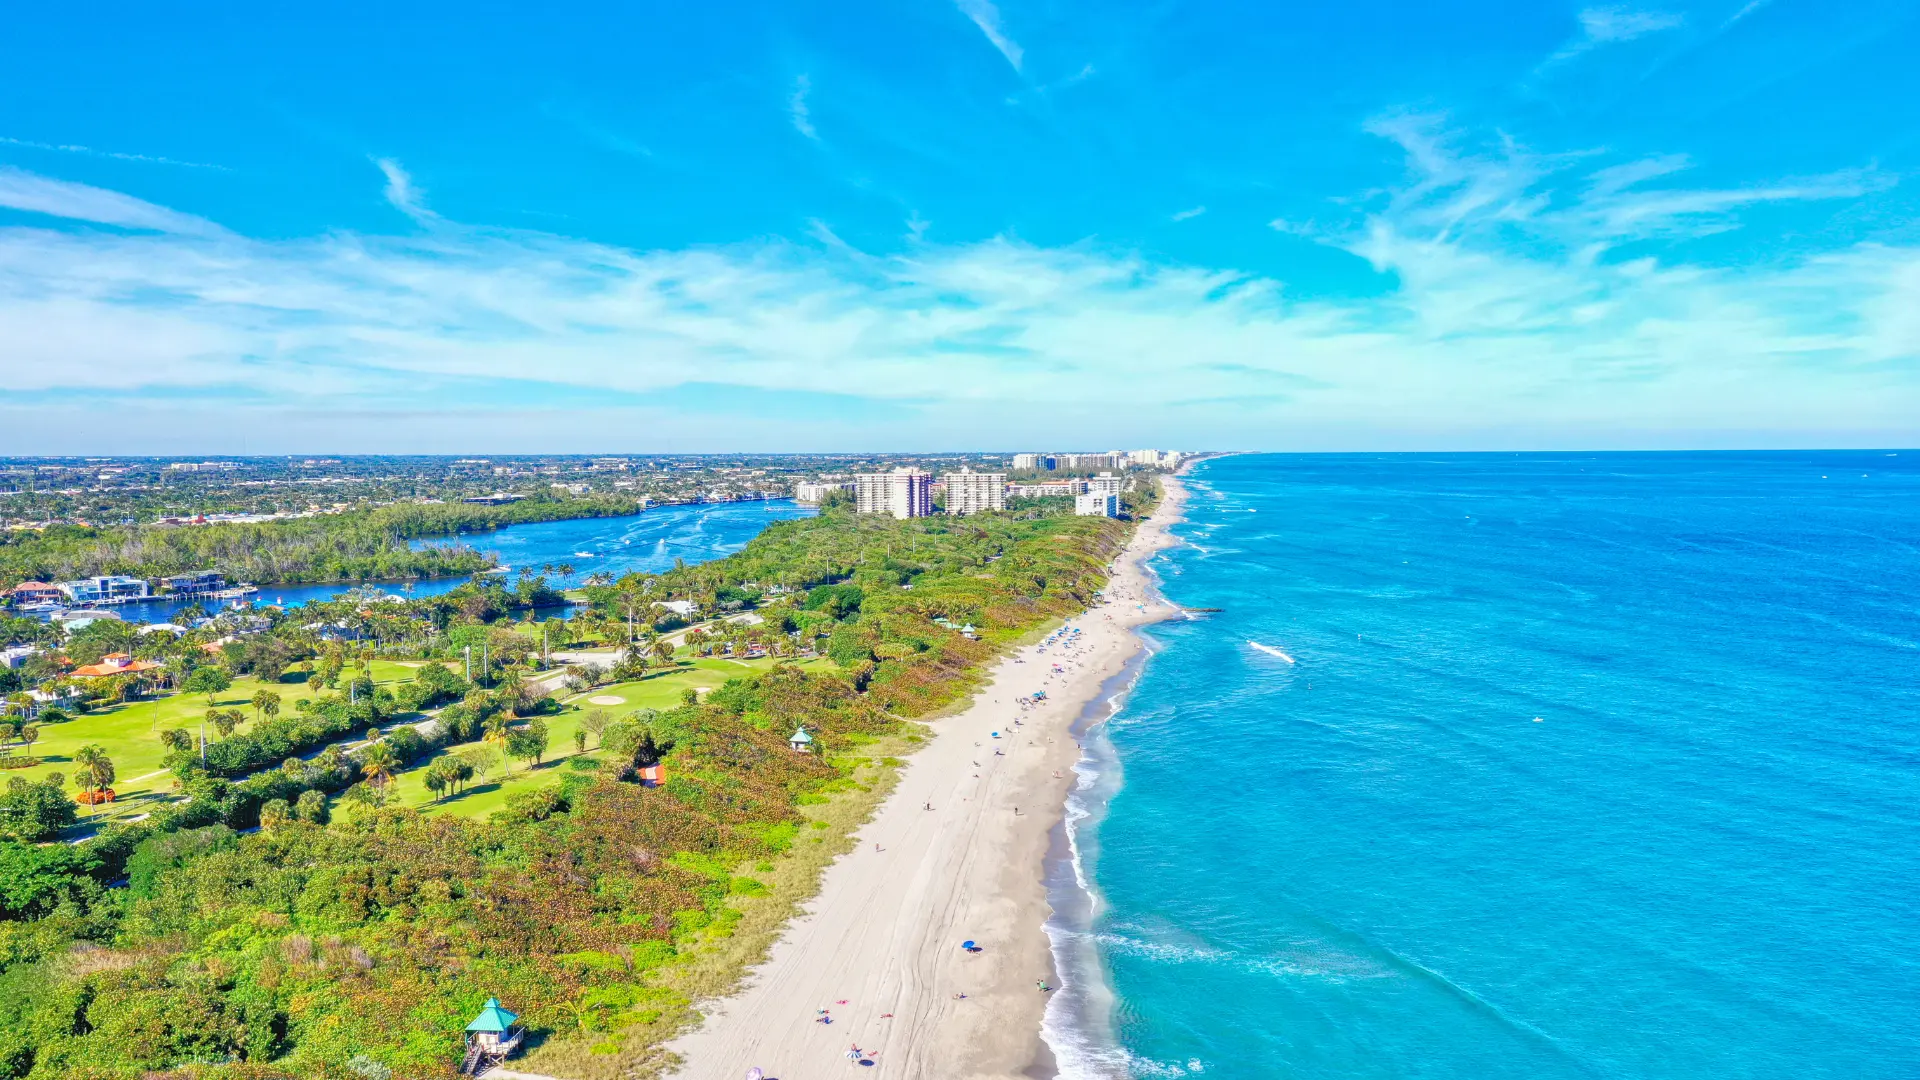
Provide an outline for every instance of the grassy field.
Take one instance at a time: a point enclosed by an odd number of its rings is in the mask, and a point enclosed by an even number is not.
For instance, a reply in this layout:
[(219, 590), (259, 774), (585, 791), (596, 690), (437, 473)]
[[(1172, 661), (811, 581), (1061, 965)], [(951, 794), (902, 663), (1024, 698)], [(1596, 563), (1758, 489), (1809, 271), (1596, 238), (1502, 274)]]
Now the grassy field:
[[(83, 824), (141, 815), (153, 809), (156, 801), (171, 798), (174, 778), (161, 764), (166, 752), (158, 733), (169, 728), (183, 728), (196, 733), (209, 704), (204, 694), (175, 694), (98, 709), (62, 722), (41, 725), (39, 740), (30, 748), (15, 749), (39, 758), (42, 763), (28, 768), (5, 771), (4, 775), (38, 779), (53, 771), (64, 773), (73, 789), (73, 755), (82, 745), (99, 744), (114, 763), (116, 801), (93, 810), (81, 808)], [(286, 682), (267, 684), (248, 676), (235, 679), (231, 688), (214, 696), (214, 708), (243, 710), (248, 716), (242, 732), (255, 720), (249, 699), (263, 687), (282, 696), (282, 715), (290, 713), (295, 701), (312, 694), (298, 676), (290, 673)], [(398, 663), (375, 661), (373, 674), (377, 684), (412, 679), (413, 668)]]
[[(585, 755), (576, 754), (574, 736), (588, 710), (600, 709), (617, 719), (639, 708), (669, 709), (680, 704), (685, 689), (712, 689), (748, 671), (767, 669), (774, 661), (764, 659), (747, 661), (700, 659), (687, 661), (645, 679), (606, 686), (565, 698), (560, 714), (544, 718), (550, 731), (550, 753), (540, 765), (530, 769), (524, 761), (507, 761), (496, 746), (490, 749), (502, 759), (485, 778), (477, 777), (462, 793), (436, 801), (424, 781), (425, 770), (436, 757), (484, 745), (478, 742), (452, 745), (398, 775), (390, 797), (394, 803), (430, 813), (452, 814), (465, 817), (483, 817), (502, 807), (511, 795), (560, 784), (577, 755), (596, 762), (600, 754), (590, 737)], [(823, 660), (808, 660), (803, 666), (811, 668), (830, 664)], [(620, 700), (597, 702), (595, 698)]]
[[(640, 708), (668, 709), (680, 704), (685, 689), (710, 690), (739, 675), (769, 667), (773, 660), (702, 659), (689, 660), (640, 680), (602, 687), (564, 699), (561, 713), (545, 718), (550, 732), (550, 754), (532, 770), (522, 761), (510, 761), (495, 747), (500, 762), (460, 794), (436, 801), (424, 782), (425, 769), (437, 756), (482, 745), (476, 742), (451, 746), (397, 774), (391, 797), (398, 804), (429, 812), (481, 818), (502, 807), (511, 795), (559, 784), (577, 755), (573, 738), (588, 710), (602, 709), (616, 719)], [(174, 776), (161, 766), (165, 751), (158, 732), (177, 727), (196, 732), (209, 703), (203, 694), (172, 694), (162, 697), (99, 709), (63, 722), (45, 725), (32, 751), (42, 763), (5, 773), (35, 779), (55, 770), (66, 774), (72, 788), (72, 756), (82, 745), (99, 744), (116, 765), (115, 802), (92, 810), (82, 807), (82, 830), (114, 820), (141, 816), (173, 797)], [(268, 685), (250, 677), (237, 678), (231, 688), (215, 696), (214, 707), (243, 709), (252, 723), (251, 697), (264, 686), (283, 697), (282, 712), (290, 712), (295, 701), (312, 694), (295, 673), (284, 682)], [(411, 680), (419, 664), (375, 660), (373, 673), (376, 685)], [(598, 760), (598, 749), (590, 743), (584, 758)], [(803, 667), (831, 666), (826, 660), (808, 660)], [(341, 741), (344, 747), (359, 744), (358, 735)]]

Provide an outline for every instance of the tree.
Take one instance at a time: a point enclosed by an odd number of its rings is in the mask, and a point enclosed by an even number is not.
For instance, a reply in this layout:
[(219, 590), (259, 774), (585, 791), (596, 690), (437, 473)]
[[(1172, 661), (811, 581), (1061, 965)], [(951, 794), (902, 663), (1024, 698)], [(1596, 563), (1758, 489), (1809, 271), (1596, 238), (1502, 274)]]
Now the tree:
[(699, 704), (699, 695), (697, 689), (693, 687), (685, 687), (681, 693), (681, 701), (683, 705), (690, 706)]
[(490, 716), (483, 722), (484, 742), (496, 742), (506, 745), (511, 732), (511, 718), (503, 712), (498, 712)]
[(230, 736), (237, 726), (237, 719), (245, 716), (230, 710), (208, 709), (206, 720), (214, 727), (220, 738), (224, 739)]
[(329, 819), (327, 799), (323, 792), (316, 790), (308, 790), (301, 793), (294, 805), (294, 813), (299, 820), (310, 823), (324, 825)]
[(360, 770), (370, 784), (384, 791), (385, 786), (390, 780), (399, 763), (393, 747), (385, 742), (374, 742), (358, 751)]
[(292, 810), (285, 799), (272, 799), (262, 804), (259, 811), (260, 826), (264, 830), (270, 830), (283, 826), (292, 820)]
[(549, 732), (544, 722), (536, 717), (524, 726), (511, 730), (506, 741), (507, 752), (513, 757), (527, 760), (529, 771), (539, 763), (549, 746)]
[(160, 733), (160, 739), (165, 747), (170, 751), (178, 752), (189, 751), (193, 748), (194, 742), (193, 736), (187, 730), (175, 728), (164, 730)]
[(64, 792), (64, 777), (56, 772), (50, 774), (42, 781), (34, 782), (18, 776), (10, 777), (5, 792), (0, 792), (0, 835), (27, 843), (37, 843), (52, 839), (62, 829), (74, 823), (77, 817), (74, 801)]
[(676, 651), (675, 646), (663, 637), (653, 644), (652, 653), (664, 666), (671, 663)]
[(468, 767), (470, 771), (469, 776), (483, 778), (499, 765), (500, 757), (496, 752), (485, 747), (474, 747), (462, 751), (457, 755)]
[(435, 802), (439, 802), (443, 794), (451, 785), (451, 779), (437, 761), (427, 769), (423, 778), (425, 785), (433, 794)]
[(231, 678), (225, 670), (217, 666), (208, 665), (196, 668), (188, 677), (182, 689), (187, 692), (205, 694), (209, 708), (215, 706), (215, 696), (230, 688), (232, 684)]
[(40, 846), (14, 841), (0, 842), (0, 918), (19, 919), (45, 914), (67, 901), (82, 899), (92, 882), (90, 875), (101, 866), (99, 856), (88, 849), (62, 844)]
[(573, 735), (573, 740), (575, 747), (576, 754), (582, 754), (585, 752), (587, 740), (587, 732), (583, 729), (576, 729)]
[(79, 778), (82, 788), (91, 794), (110, 788), (116, 778), (114, 765), (102, 747), (97, 744), (88, 744), (75, 752), (73, 760), (80, 767)]
[(21, 742), (28, 748), (29, 753), (41, 734), (41, 725), (32, 723), (28, 723), (21, 726), (18, 736)]
[(279, 712), (281, 699), (279, 695), (270, 691), (263, 689), (254, 694), (250, 700), (257, 720), (263, 715), (268, 716), (275, 716)]
[(580, 723), (581, 730), (592, 735), (596, 746), (600, 745), (610, 720), (609, 714), (600, 709), (592, 709), (585, 714)]

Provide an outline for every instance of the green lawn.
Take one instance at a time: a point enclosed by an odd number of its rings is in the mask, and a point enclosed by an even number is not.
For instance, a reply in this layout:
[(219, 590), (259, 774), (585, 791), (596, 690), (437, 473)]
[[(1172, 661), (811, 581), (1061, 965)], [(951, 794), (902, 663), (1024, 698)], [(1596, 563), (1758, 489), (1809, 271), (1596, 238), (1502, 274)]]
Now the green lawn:
[[(772, 666), (769, 658), (749, 661), (705, 658), (681, 661), (674, 667), (638, 680), (598, 688), (564, 698), (561, 714), (545, 718), (550, 730), (550, 753), (544, 763), (530, 772), (523, 761), (505, 761), (461, 795), (435, 803), (423, 780), (433, 755), (398, 775), (393, 793), (397, 803), (427, 811), (480, 818), (500, 808), (510, 795), (560, 783), (575, 752), (572, 738), (587, 710), (600, 708), (617, 718), (639, 708), (667, 709), (679, 705), (685, 688), (712, 689), (739, 675)], [(72, 756), (81, 746), (98, 743), (116, 765), (115, 802), (92, 813), (82, 807), (83, 823), (138, 816), (173, 798), (173, 776), (160, 764), (166, 754), (157, 733), (176, 726), (196, 733), (208, 700), (201, 694), (170, 694), (163, 697), (99, 709), (63, 722), (44, 725), (31, 753), (43, 760), (37, 766), (4, 772), (35, 780), (54, 770), (65, 773), (72, 790)], [(242, 709), (253, 723), (250, 699), (265, 683), (243, 676), (215, 698), (215, 707)], [(372, 671), (377, 684), (411, 680), (420, 664), (375, 660)], [(282, 713), (291, 712), (295, 701), (312, 694), (292, 672), (286, 682), (267, 686), (283, 698)], [(477, 745), (469, 742), (439, 751), (444, 754)], [(803, 667), (830, 666), (826, 660), (808, 660)], [(342, 746), (360, 742), (358, 734), (342, 739)], [(596, 703), (593, 697), (618, 698), (618, 702)], [(597, 758), (597, 750), (590, 748), (586, 757)]]
[[(70, 789), (74, 788), (72, 756), (81, 746), (99, 744), (114, 763), (116, 802), (98, 810), (101, 817), (124, 817), (152, 810), (155, 800), (170, 797), (174, 777), (160, 765), (166, 753), (157, 733), (168, 728), (184, 728), (195, 733), (208, 706), (205, 694), (172, 694), (162, 697), (98, 709), (62, 722), (41, 725), (39, 740), (27, 751), (42, 760), (34, 767), (6, 771), (5, 775), (39, 779), (51, 771), (66, 774)], [(250, 698), (264, 686), (281, 696), (283, 712), (291, 710), (294, 699), (307, 693), (305, 686), (292, 681), (269, 685), (247, 676), (235, 680), (232, 688), (215, 696), (216, 707), (242, 709), (253, 723)]]
[[(562, 713), (544, 718), (550, 730), (550, 753), (542, 764), (530, 770), (524, 761), (502, 761), (485, 779), (476, 778), (463, 793), (436, 802), (424, 782), (425, 768), (441, 754), (456, 753), (481, 744), (474, 742), (452, 745), (398, 775), (391, 796), (396, 805), (414, 807), (426, 813), (445, 813), (468, 817), (483, 817), (502, 807), (511, 795), (558, 784), (571, 769), (569, 762), (576, 755), (573, 738), (587, 710), (601, 709), (617, 719), (639, 708), (669, 709), (680, 704), (683, 691), (688, 687), (711, 689), (748, 671), (763, 670), (773, 665), (771, 660), (737, 661), (702, 659), (688, 661), (644, 679), (601, 687), (563, 699)], [(585, 757), (596, 761), (600, 754), (590, 741)], [(619, 703), (594, 703), (594, 697), (620, 698)], [(803, 666), (816, 667), (827, 661), (809, 661)]]
[[(67, 775), (69, 788), (74, 790), (72, 757), (80, 746), (99, 744), (114, 763), (116, 800), (92, 813), (82, 807), (82, 820), (124, 818), (149, 812), (160, 801), (172, 799), (173, 775), (161, 767), (166, 751), (159, 739), (159, 731), (181, 727), (197, 734), (202, 717), (209, 707), (205, 694), (174, 694), (97, 709), (66, 721), (41, 725), (39, 740), (30, 748), (16, 748), (16, 754), (28, 752), (41, 759), (41, 764), (29, 768), (5, 771), (5, 775), (37, 779), (52, 771)], [(290, 714), (298, 698), (313, 696), (297, 673), (289, 673), (286, 681), (269, 685), (249, 676), (235, 679), (232, 688), (215, 696), (214, 708), (240, 708), (248, 717), (239, 730), (244, 731), (255, 721), (249, 699), (264, 686), (282, 697), (282, 715)], [(376, 685), (412, 679), (415, 666), (376, 660), (372, 669)]]

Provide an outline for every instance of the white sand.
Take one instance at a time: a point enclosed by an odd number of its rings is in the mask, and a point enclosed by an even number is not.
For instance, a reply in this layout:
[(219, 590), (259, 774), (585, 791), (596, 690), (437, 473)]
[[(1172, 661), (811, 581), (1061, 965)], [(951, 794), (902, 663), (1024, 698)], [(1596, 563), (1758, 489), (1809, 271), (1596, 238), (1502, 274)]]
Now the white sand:
[[(1119, 561), (1104, 604), (1069, 623), (1083, 631), (1073, 646), (1029, 647), (1001, 661), (967, 712), (932, 723), (932, 738), (905, 766), (899, 786), (859, 835), (859, 846), (827, 871), (821, 893), (791, 925), (738, 995), (711, 1005), (703, 1027), (671, 1045), (686, 1061), (677, 1075), (692, 1080), (739, 1080), (755, 1065), (783, 1080), (842, 1074), (947, 1080), (1023, 1076), (1046, 1058), (1039, 1030), (1046, 999), (1035, 981), (1057, 982), (1043, 925), (1050, 912), (1042, 879), (1050, 831), (1061, 819), (1078, 752), (1069, 727), (1100, 689), (1142, 646), (1132, 627), (1178, 614), (1153, 593), (1142, 565), (1147, 555), (1173, 542), (1166, 526), (1177, 519), (1186, 492), (1170, 480), (1164, 505), (1137, 530)], [(1023, 712), (1015, 699), (1044, 689), (1050, 702)], [(845, 1057), (852, 1044), (869, 1052), (874, 1068), (856, 1067)], [(985, 950), (971, 955), (958, 947), (969, 938)], [(823, 1007), (834, 1021), (816, 1022)]]

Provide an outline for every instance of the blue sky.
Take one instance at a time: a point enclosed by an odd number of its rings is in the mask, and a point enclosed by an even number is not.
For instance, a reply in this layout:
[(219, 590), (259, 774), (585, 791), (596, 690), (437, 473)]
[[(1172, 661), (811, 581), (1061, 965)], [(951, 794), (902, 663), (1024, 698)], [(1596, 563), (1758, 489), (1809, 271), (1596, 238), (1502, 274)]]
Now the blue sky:
[(1920, 8), (1894, 2), (1085, 4), (1064, 0), (578, 6), (333, 4), (294, 13), (221, 6), (39, 5), (10, 13), (0, 68), (0, 453), (150, 452), (808, 450), (1151, 446), (1335, 449), (1916, 445), (1920, 419)]

